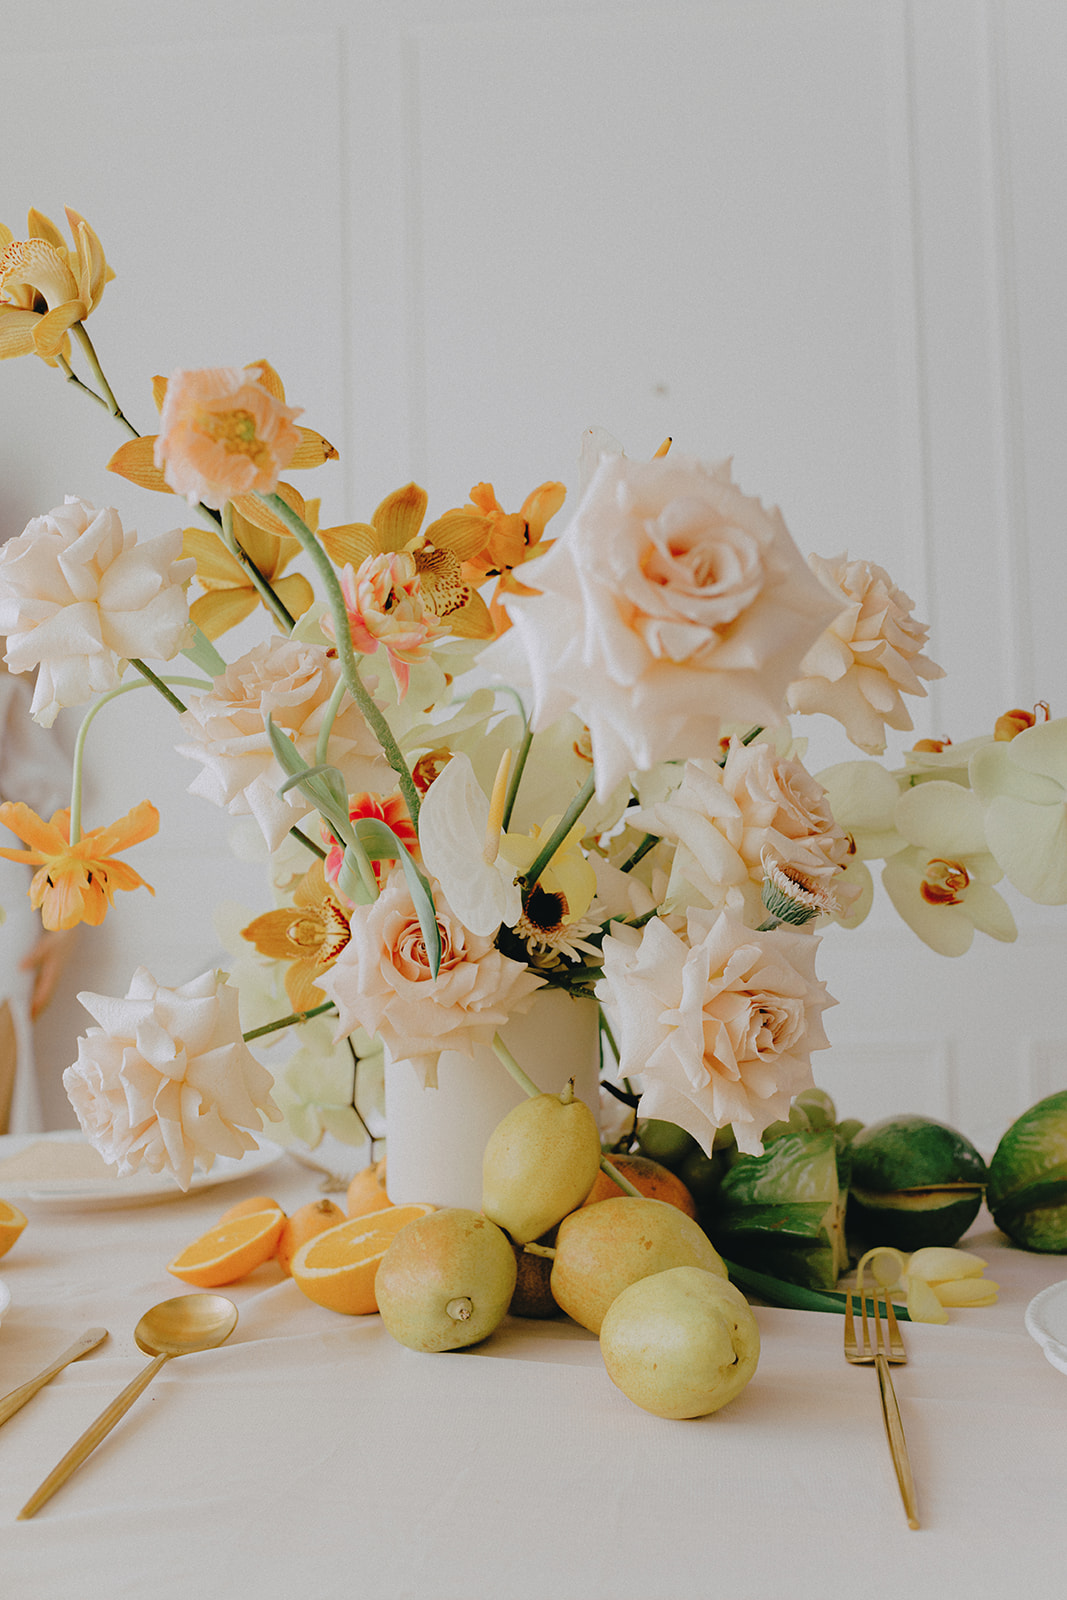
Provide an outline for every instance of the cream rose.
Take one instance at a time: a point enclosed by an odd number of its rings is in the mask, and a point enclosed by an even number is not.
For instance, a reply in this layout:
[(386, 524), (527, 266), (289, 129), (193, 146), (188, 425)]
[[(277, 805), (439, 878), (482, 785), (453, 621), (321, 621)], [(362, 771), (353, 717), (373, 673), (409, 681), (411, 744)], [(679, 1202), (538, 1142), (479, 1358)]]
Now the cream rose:
[(723, 722), (782, 723), (786, 690), (804, 655), (841, 608), (802, 559), (777, 509), (769, 511), (732, 484), (728, 462), (713, 468), (672, 454), (640, 464), (617, 456), (603, 458), (570, 525), (544, 556), (524, 566), (524, 580), (537, 594), (504, 598), (513, 628), (481, 658), (499, 676), (528, 675), (534, 698), (533, 726), (540, 730), (571, 709), (590, 729), (599, 800), (633, 771), (646, 771), (660, 760), (706, 756), (715, 748)]
[[(188, 788), (236, 816), (251, 815), (257, 822), (271, 851), (277, 848), (291, 827), (308, 814), (312, 806), (295, 787), (279, 798), (277, 791), (286, 779), (273, 754), (266, 728), (267, 715), (291, 738), (308, 765), (315, 765), (318, 733), (341, 668), (325, 647), (289, 638), (258, 645), (214, 680), (214, 690), (193, 701), (179, 720), (190, 742), (176, 745), (178, 752), (202, 763), (203, 770)], [(350, 792), (377, 791), (393, 787), (393, 774), (359, 708), (346, 696), (330, 733), (329, 760), (342, 772)]]
[(0, 633), (8, 635), (7, 665), (16, 674), (39, 667), (31, 711), (37, 722), (50, 727), (61, 707), (83, 704), (96, 694), (117, 687), (126, 662), (133, 657), (169, 662), (192, 637), (184, 586), (194, 576), (195, 562), (180, 558), (183, 537), (180, 529), (146, 539), (124, 528), (115, 509), (99, 510), (76, 497), (67, 497), (64, 505), (30, 521), (23, 533), (0, 546)]
[(360, 1027), (381, 1040), (388, 1061), (411, 1059), (429, 1086), (436, 1085), (437, 1060), (444, 1049), (470, 1054), (475, 1044), (490, 1044), (496, 1032), (513, 1016), (525, 1012), (542, 980), (525, 966), (503, 955), (488, 937), (474, 935), (460, 923), (435, 884), (434, 892), (443, 953), (437, 979), (432, 975), (417, 915), (402, 873), (394, 869), (375, 903), (353, 909), (349, 943), (318, 984), (339, 1009), (338, 1038)]
[(828, 1046), (820, 1013), (834, 1002), (813, 971), (818, 937), (784, 930), (752, 931), (730, 915), (691, 909), (683, 935), (674, 932), (656, 918), (639, 931), (621, 926), (604, 940), (604, 977), (596, 986), (597, 996), (611, 1011), (622, 1048), (618, 1077), (638, 1077), (643, 1087), (637, 1115), (672, 1121), (689, 1131), (710, 1155), (715, 1130), (731, 1124), (741, 1151), (758, 1155), (764, 1127), (786, 1116), (793, 1096), (812, 1084), (810, 1051)]
[(804, 658), (799, 678), (789, 688), (789, 708), (800, 713), (823, 713), (842, 723), (851, 742), (869, 754), (881, 754), (886, 748), (885, 727), (908, 731), (913, 725), (901, 695), (926, 696), (921, 680), (944, 677), (944, 671), (922, 654), (930, 630), (912, 617), (912, 599), (895, 586), (886, 571), (873, 563), (849, 560), (844, 556), (828, 560), (812, 555), (809, 563), (828, 588), (843, 603), (838, 615)]
[(144, 1170), (154, 1173), (170, 1170), (183, 1190), (189, 1187), (195, 1162), (209, 1171), (217, 1156), (238, 1157), (258, 1147), (255, 1135), (261, 1131), (264, 1117), (274, 1122), (281, 1116), (271, 1097), (272, 1078), (249, 1051), (241, 1036), (237, 991), (227, 983), (225, 973), (208, 972), (174, 990), (161, 986), (143, 966), (135, 972), (126, 997), (116, 998), (85, 992), (77, 997), (99, 1025), (79, 1039), (77, 1061), (64, 1072), (63, 1083), (85, 1135), (108, 1162), (116, 1164), (122, 1177)]

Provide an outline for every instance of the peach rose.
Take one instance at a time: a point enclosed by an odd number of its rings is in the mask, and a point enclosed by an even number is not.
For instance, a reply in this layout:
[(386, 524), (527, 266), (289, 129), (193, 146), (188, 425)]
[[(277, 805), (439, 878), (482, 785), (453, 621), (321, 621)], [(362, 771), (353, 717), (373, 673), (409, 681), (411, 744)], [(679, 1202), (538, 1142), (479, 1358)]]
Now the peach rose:
[(786, 690), (804, 655), (841, 608), (806, 565), (777, 510), (767, 510), (732, 484), (728, 462), (713, 468), (674, 454), (642, 463), (615, 456), (603, 458), (570, 524), (545, 555), (523, 566), (523, 580), (538, 593), (504, 600), (514, 627), (481, 657), (498, 676), (527, 676), (534, 693), (533, 727), (542, 729), (572, 709), (590, 729), (599, 800), (631, 772), (647, 770), (660, 760), (704, 757), (715, 749), (723, 722), (782, 723)]
[(754, 932), (730, 915), (695, 908), (689, 912), (684, 933), (675, 933), (656, 917), (640, 931), (619, 925), (604, 940), (604, 976), (596, 987), (597, 998), (610, 1009), (622, 1049), (617, 1071), (620, 1078), (637, 1077), (643, 1088), (637, 1116), (671, 1120), (691, 1133), (709, 1155), (716, 1129), (732, 1124), (740, 1151), (760, 1154), (763, 1128), (787, 1115), (792, 1097), (812, 1084), (810, 1052), (828, 1046), (820, 1013), (834, 1002), (813, 971), (818, 937), (780, 929)]
[(944, 677), (944, 670), (922, 655), (929, 629), (911, 616), (913, 601), (892, 583), (887, 571), (871, 562), (849, 561), (845, 555), (829, 560), (812, 555), (809, 562), (829, 590), (844, 603), (837, 616), (803, 659), (800, 676), (789, 688), (789, 708), (800, 713), (823, 713), (842, 723), (851, 742), (872, 756), (883, 753), (886, 747), (885, 727), (908, 731), (913, 725), (901, 695), (926, 696), (921, 680)]
[[(178, 752), (202, 763), (203, 770), (188, 788), (236, 816), (253, 815), (272, 851), (277, 848), (288, 831), (313, 808), (296, 787), (280, 796), (276, 794), (286, 777), (275, 760), (266, 729), (267, 716), (292, 739), (309, 765), (315, 765), (318, 733), (341, 668), (325, 647), (288, 638), (258, 645), (215, 678), (213, 691), (192, 701), (179, 720), (190, 742), (176, 745)], [(331, 732), (328, 758), (343, 774), (349, 791), (391, 789), (394, 776), (359, 708), (346, 695)]]
[(64, 1072), (63, 1083), (84, 1132), (96, 1149), (126, 1177), (143, 1169), (153, 1173), (171, 1171), (182, 1189), (188, 1189), (195, 1161), (209, 1171), (217, 1156), (236, 1157), (256, 1148), (264, 1117), (275, 1122), (281, 1115), (270, 1096), (272, 1078), (249, 1051), (241, 1035), (237, 990), (226, 983), (224, 973), (208, 972), (173, 990), (159, 985), (146, 968), (137, 969), (124, 999), (83, 992), (77, 997), (98, 1024), (79, 1039), (77, 1061)]
[(195, 562), (181, 559), (182, 530), (141, 539), (135, 530), (125, 530), (117, 512), (68, 496), (63, 505), (31, 520), (22, 534), (0, 546), (0, 633), (8, 635), (7, 664), (15, 674), (39, 668), (31, 709), (34, 719), (48, 728), (62, 707), (83, 704), (96, 694), (118, 686), (125, 663), (133, 657), (169, 662), (192, 637), (184, 587), (194, 575)]
[(263, 383), (259, 367), (223, 368), (173, 372), (168, 381), (153, 458), (170, 488), (193, 505), (199, 502), (217, 509), (244, 493), (273, 493), (281, 473), (295, 454), (301, 436), (292, 423), (302, 412), (279, 401)]
[(543, 980), (523, 965), (503, 955), (489, 937), (475, 936), (460, 923), (435, 884), (433, 888), (443, 954), (437, 979), (432, 976), (419, 921), (402, 873), (394, 869), (374, 904), (354, 907), (348, 944), (318, 983), (339, 1008), (338, 1038), (360, 1027), (381, 1040), (388, 1062), (410, 1058), (428, 1086), (435, 1086), (439, 1053), (448, 1050), (470, 1055), (476, 1044), (487, 1045), (512, 1016), (524, 1013)]

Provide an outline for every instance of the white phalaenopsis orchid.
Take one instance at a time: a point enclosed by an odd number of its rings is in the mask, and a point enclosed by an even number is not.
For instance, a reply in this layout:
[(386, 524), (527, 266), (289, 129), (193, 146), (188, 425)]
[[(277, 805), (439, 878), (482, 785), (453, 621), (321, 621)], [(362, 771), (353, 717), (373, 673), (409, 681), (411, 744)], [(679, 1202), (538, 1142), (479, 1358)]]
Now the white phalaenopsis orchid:
[(1036, 724), (1009, 741), (987, 744), (973, 755), (970, 769), (971, 781), (982, 808), (984, 826), (991, 851), (1011, 883), (1027, 897), (1041, 904), (1067, 904), (1067, 718)]

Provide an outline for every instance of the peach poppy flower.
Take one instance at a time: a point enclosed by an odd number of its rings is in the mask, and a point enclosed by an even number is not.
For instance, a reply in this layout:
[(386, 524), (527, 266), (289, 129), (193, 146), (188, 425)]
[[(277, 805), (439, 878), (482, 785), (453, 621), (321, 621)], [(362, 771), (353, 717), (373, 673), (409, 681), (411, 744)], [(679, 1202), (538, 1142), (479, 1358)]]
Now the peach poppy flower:
[(217, 509), (244, 494), (274, 492), (282, 472), (296, 453), (301, 435), (293, 423), (302, 410), (284, 405), (264, 384), (258, 367), (177, 370), (168, 381), (153, 457), (168, 486), (191, 504), (201, 503)]
[(115, 823), (83, 833), (74, 843), (70, 842), (70, 809), (58, 810), (47, 823), (23, 802), (6, 802), (0, 805), (0, 822), (31, 846), (25, 850), (1, 848), (0, 856), (39, 866), (29, 890), (32, 906), (39, 908), (46, 930), (69, 929), (81, 922), (99, 926), (114, 900), (115, 891), (145, 887), (154, 895), (154, 890), (127, 864), (114, 859), (115, 853), (158, 833), (159, 815), (155, 806), (145, 800)]

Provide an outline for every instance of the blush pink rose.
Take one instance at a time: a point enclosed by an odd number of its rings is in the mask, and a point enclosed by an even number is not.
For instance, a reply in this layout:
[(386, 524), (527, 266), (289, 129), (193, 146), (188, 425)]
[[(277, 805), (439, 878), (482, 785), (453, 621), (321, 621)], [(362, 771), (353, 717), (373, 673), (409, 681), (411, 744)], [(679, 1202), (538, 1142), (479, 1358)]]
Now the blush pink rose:
[(482, 662), (500, 677), (526, 679), (534, 692), (533, 727), (540, 730), (572, 710), (590, 730), (600, 800), (631, 772), (647, 770), (661, 760), (697, 758), (714, 752), (724, 722), (778, 725), (784, 720), (785, 695), (804, 655), (841, 608), (802, 558), (777, 510), (768, 510), (733, 485), (728, 462), (713, 468), (675, 454), (641, 463), (618, 456), (603, 458), (569, 526), (545, 554), (524, 567), (524, 583), (538, 592), (503, 600), (514, 627), (483, 653)]
[(238, 1158), (256, 1148), (264, 1118), (276, 1122), (282, 1115), (271, 1098), (272, 1076), (252, 1055), (241, 1036), (237, 990), (228, 984), (224, 973), (210, 971), (173, 990), (159, 985), (146, 968), (137, 969), (124, 999), (83, 992), (77, 997), (98, 1024), (79, 1039), (77, 1061), (64, 1072), (63, 1083), (84, 1133), (106, 1161), (117, 1165), (120, 1176), (171, 1171), (182, 1190), (189, 1188), (195, 1162), (208, 1172), (218, 1156)]
[(828, 1045), (820, 1013), (834, 1002), (814, 973), (818, 937), (784, 930), (753, 931), (729, 914), (691, 909), (684, 931), (676, 932), (656, 917), (640, 930), (619, 926), (604, 939), (604, 976), (596, 987), (597, 998), (609, 1008), (622, 1049), (618, 1067), (619, 1078), (638, 1078), (643, 1090), (636, 1114), (671, 1121), (688, 1130), (710, 1155), (715, 1130), (731, 1124), (741, 1152), (759, 1154), (764, 1127), (786, 1116), (793, 1096), (813, 1084), (809, 1054)]
[[(293, 740), (308, 765), (315, 765), (318, 734), (341, 669), (337, 661), (324, 646), (278, 638), (255, 647), (214, 680), (214, 690), (190, 701), (188, 709), (179, 719), (188, 742), (176, 745), (178, 752), (201, 763), (203, 770), (188, 788), (235, 816), (250, 815), (256, 820), (271, 851), (277, 848), (289, 829), (309, 813), (312, 804), (294, 787), (281, 796), (276, 792), (286, 779), (275, 758), (266, 729), (267, 716)], [(330, 735), (329, 760), (343, 773), (349, 792), (389, 790), (395, 778), (358, 706), (345, 695)]]
[(435, 1086), (439, 1053), (448, 1050), (470, 1055), (475, 1045), (487, 1045), (512, 1016), (524, 1013), (543, 980), (526, 967), (502, 954), (489, 937), (474, 935), (459, 922), (437, 886), (433, 885), (443, 955), (438, 976), (433, 978), (420, 926), (403, 874), (394, 868), (376, 902), (352, 910), (349, 943), (329, 970), (317, 982), (339, 1009), (338, 1038), (360, 1027), (381, 1041), (388, 1061), (411, 1059), (427, 1086)]
[(944, 677), (944, 671), (922, 653), (930, 630), (912, 616), (913, 600), (893, 584), (886, 570), (870, 562), (848, 560), (845, 555), (829, 560), (812, 555), (809, 562), (830, 592), (843, 602), (838, 615), (805, 656), (797, 679), (789, 688), (789, 706), (795, 712), (827, 714), (842, 724), (851, 742), (869, 754), (880, 755), (886, 749), (886, 727), (905, 732), (914, 725), (902, 698), (903, 694), (926, 697), (922, 680)]

